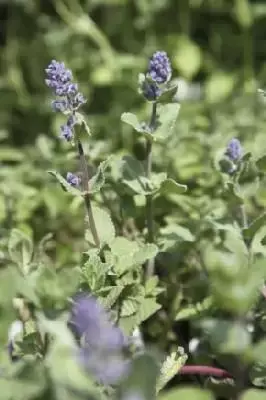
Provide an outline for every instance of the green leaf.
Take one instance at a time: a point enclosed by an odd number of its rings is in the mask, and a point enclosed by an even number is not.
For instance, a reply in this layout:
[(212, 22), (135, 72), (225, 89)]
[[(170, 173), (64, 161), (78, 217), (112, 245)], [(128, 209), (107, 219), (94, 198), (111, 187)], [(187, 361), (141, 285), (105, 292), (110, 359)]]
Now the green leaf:
[(176, 94), (178, 90), (178, 85), (179, 84), (170, 82), (166, 89), (164, 90), (158, 100), (158, 103), (163, 104), (171, 103), (173, 102), (173, 98)]
[(218, 71), (213, 74), (207, 81), (205, 91), (206, 89), (206, 98), (209, 103), (217, 103), (221, 101), (226, 99), (232, 92), (234, 87), (235, 82), (235, 78), (233, 75)]
[(160, 233), (160, 237), (158, 241), (159, 246), (161, 251), (166, 251), (174, 248), (181, 242), (194, 242), (195, 240), (195, 236), (191, 233), (189, 229), (183, 226), (176, 224), (171, 224), (161, 229)]
[[(92, 205), (92, 212), (94, 219), (96, 227), (100, 242), (102, 246), (109, 243), (114, 239), (115, 235), (115, 229), (111, 219), (109, 213), (103, 209), (98, 207), (94, 205)], [(94, 240), (90, 229), (87, 229), (85, 234), (85, 238), (89, 243), (93, 244)]]
[(181, 368), (186, 362), (188, 357), (187, 356), (184, 352), (184, 349), (181, 347), (179, 347), (177, 352), (174, 352), (169, 355), (164, 361), (160, 370), (160, 375), (158, 381), (157, 380), (156, 391), (157, 393), (164, 388), (171, 379), (178, 373)]
[(120, 316), (123, 317), (127, 317), (133, 315), (137, 310), (139, 306), (139, 302), (134, 299), (127, 299), (123, 301), (121, 308)]
[(213, 302), (211, 297), (207, 297), (201, 302), (197, 302), (194, 306), (193, 304), (186, 307), (180, 309), (177, 314), (175, 318), (176, 321), (180, 320), (189, 319), (193, 317), (198, 316), (208, 310), (212, 307)]
[(84, 115), (76, 111), (75, 114), (75, 115), (77, 119), (77, 123), (82, 126), (83, 126), (84, 129), (86, 133), (90, 136), (91, 136), (91, 132), (90, 128), (87, 123)]
[(8, 147), (1, 144), (0, 155), (0, 161), (3, 162), (19, 162), (23, 160), (25, 156), (25, 154), (19, 150), (14, 147)]
[(178, 183), (172, 179), (170, 178), (166, 178), (161, 184), (160, 189), (160, 193), (163, 194), (181, 194), (187, 191), (187, 186)]
[(134, 262), (137, 264), (142, 264), (148, 260), (153, 258), (157, 255), (158, 251), (158, 247), (154, 244), (143, 244), (134, 255)]
[(266, 173), (266, 155), (264, 155), (258, 159), (255, 163), (257, 167), (261, 172)]
[(157, 139), (150, 131), (149, 126), (145, 123), (140, 123), (136, 115), (132, 113), (128, 112), (126, 112), (121, 115), (121, 121), (126, 123), (134, 128), (135, 131), (145, 137), (149, 140), (154, 141), (158, 140)]
[(250, 224), (248, 228), (244, 229), (243, 228), (243, 233), (246, 239), (252, 239), (261, 227), (263, 227), (266, 221), (266, 213), (264, 213)]
[(177, 103), (174, 103), (170, 104), (158, 104), (158, 112), (157, 110), (158, 118), (158, 125), (156, 129), (155, 128), (154, 136), (156, 136), (161, 142), (161, 140), (165, 140), (171, 136), (175, 127), (176, 121), (179, 113), (180, 107), (181, 106)]
[(248, 28), (252, 25), (253, 21), (253, 19), (251, 5), (248, 0), (235, 0), (235, 5), (234, 10), (235, 16), (239, 24), (244, 28)]
[(126, 186), (130, 188), (133, 193), (140, 194), (144, 195), (151, 194), (156, 190), (152, 190), (150, 181), (146, 178), (144, 168), (141, 162), (137, 160), (133, 157), (128, 155), (123, 157), (121, 161), (121, 167), (122, 181)]
[(133, 358), (132, 362), (132, 366), (128, 375), (123, 382), (121, 386), (120, 390), (123, 394), (122, 398), (126, 398), (129, 394), (140, 393), (144, 400), (148, 400), (155, 399), (156, 395), (155, 391), (157, 376), (158, 378), (159, 370), (158, 363), (154, 356), (150, 354), (146, 353)]
[(243, 204), (243, 199), (241, 195), (232, 182), (228, 182), (225, 191), (225, 196), (227, 200), (232, 206), (239, 205)]
[(93, 293), (100, 289), (104, 286), (105, 281), (107, 272), (109, 267), (108, 264), (102, 262), (100, 258), (97, 254), (95, 254), (90, 256), (88, 260), (84, 265), (82, 268), (82, 271), (83, 277), (89, 288)]
[(177, 49), (173, 57), (173, 64), (178, 70), (183, 77), (190, 80), (198, 71), (201, 65), (202, 58), (201, 55), (201, 50), (199, 46), (194, 42), (190, 40), (188, 36), (183, 36), (178, 39), (175, 49)]
[(133, 267), (142, 264), (147, 260), (156, 256), (158, 249), (155, 244), (143, 244), (139, 246), (136, 242), (127, 239), (123, 237), (117, 237), (110, 243), (110, 247), (113, 260), (112, 261), (114, 265), (114, 269), (117, 274), (121, 275)]
[(128, 112), (126, 112), (121, 115), (121, 121), (126, 123), (133, 127), (133, 128), (139, 132), (142, 132), (142, 127), (141, 129), (140, 123), (136, 115), (132, 113)]
[(100, 290), (96, 293), (101, 296), (104, 292), (108, 292), (107, 296), (105, 297), (101, 297), (100, 300), (104, 307), (108, 309), (111, 309), (118, 299), (124, 288), (124, 286), (120, 285), (115, 285), (117, 286), (106, 287), (101, 290)]
[(19, 265), (24, 274), (28, 274), (30, 267), (30, 263), (32, 259), (33, 251), (33, 244), (31, 238), (21, 231), (17, 229), (12, 229), (8, 244), (8, 249), (10, 257), (12, 261)]
[(89, 180), (89, 193), (95, 193), (99, 192), (104, 185), (105, 181), (105, 171), (109, 165), (112, 157), (111, 155), (109, 158), (99, 164), (96, 174)]
[(52, 171), (48, 171), (49, 174), (56, 178), (56, 179), (60, 184), (64, 191), (65, 191), (75, 196), (81, 196), (82, 194), (83, 193), (79, 190), (70, 185), (63, 176), (56, 171), (50, 170)]
[(265, 400), (266, 398), (266, 390), (250, 389), (249, 389), (243, 393), (240, 399), (241, 400)]
[(157, 303), (155, 299), (151, 298), (144, 298), (139, 307), (139, 309), (136, 316), (137, 325), (141, 324), (142, 322), (147, 320), (149, 318), (161, 308), (161, 305)]
[(251, 343), (251, 335), (244, 324), (237, 322), (233, 322), (229, 320), (223, 320), (213, 319), (209, 318), (204, 320), (199, 323), (210, 342), (211, 346), (222, 354), (237, 354), (235, 355), (243, 354), (247, 350)]
[(172, 389), (163, 394), (159, 397), (159, 400), (175, 400), (179, 399), (186, 400), (215, 400), (213, 394), (209, 391), (197, 388), (192, 388), (186, 387), (188, 388)]

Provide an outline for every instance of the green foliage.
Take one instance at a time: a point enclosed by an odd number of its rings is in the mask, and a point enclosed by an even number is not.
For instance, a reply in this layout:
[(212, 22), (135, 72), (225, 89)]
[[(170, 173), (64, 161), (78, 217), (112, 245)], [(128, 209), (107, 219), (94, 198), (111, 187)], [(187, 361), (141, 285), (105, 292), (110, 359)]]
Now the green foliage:
[[(85, 1), (53, 0), (45, 2), (20, 0), (0, 3), (3, 26), (0, 36), (0, 81), (2, 96), (0, 102), (0, 227), (0, 397), (9, 400), (115, 399), (124, 400), (135, 391), (146, 400), (158, 399), (210, 400), (220, 396), (227, 399), (256, 400), (265, 398), (266, 380), (265, 335), (266, 328), (265, 283), (266, 232), (265, 223), (266, 192), (265, 187), (266, 158), (265, 131), (265, 50), (264, 37), (266, 8), (263, 2), (246, 0), (220, 1), (191, 0), (187, 2), (128, 0), (103, 0)], [(139, 331), (145, 339), (145, 352), (130, 349), (132, 365), (129, 375), (118, 387), (98, 385), (77, 359), (79, 346), (67, 324), (72, 296), (80, 289), (92, 293), (110, 313), (112, 319), (130, 339)], [(44, 69), (52, 58), (64, 62), (73, 72), (80, 89), (88, 100), (81, 115), (77, 113), (80, 139), (83, 143), (89, 179), (87, 192), (71, 187), (64, 178), (68, 171), (82, 174), (74, 143), (65, 143), (57, 138), (65, 117), (50, 110), (51, 96), (44, 84)], [(158, 101), (155, 121), (151, 117), (152, 102), (147, 102), (137, 91), (148, 65), (148, 57), (158, 49), (166, 50), (172, 63), (174, 79), (166, 84)], [(230, 378), (202, 377), (196, 381), (202, 387), (183, 387), (182, 368), (186, 365), (219, 365), (228, 371)], [(235, 173), (225, 173), (235, 164), (223, 155), (231, 137), (238, 137), (245, 151)], [(6, 348), (10, 326), (18, 318), (24, 328), (14, 336), (13, 355), (20, 358), (17, 363), (10, 362)], [(147, 149), (152, 145), (152, 170), (147, 169)], [(152, 206), (152, 236), (148, 223), (147, 203)], [(98, 247), (89, 212), (93, 215), (99, 242)], [(190, 351), (192, 340), (199, 340), (198, 348)]]

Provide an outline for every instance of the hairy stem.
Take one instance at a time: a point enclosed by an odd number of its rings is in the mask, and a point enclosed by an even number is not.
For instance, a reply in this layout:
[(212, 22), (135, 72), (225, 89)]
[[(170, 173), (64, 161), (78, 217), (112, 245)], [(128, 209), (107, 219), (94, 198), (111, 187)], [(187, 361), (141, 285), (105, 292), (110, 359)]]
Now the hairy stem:
[(184, 375), (199, 375), (204, 376), (204, 375), (217, 377), (222, 378), (232, 378), (232, 377), (228, 371), (219, 368), (203, 365), (187, 365), (185, 366), (184, 366), (180, 369), (179, 374)]
[[(146, 217), (147, 221), (148, 239), (149, 244), (154, 242), (154, 232), (153, 209), (153, 198), (150, 194), (146, 196)], [(152, 141), (147, 138), (146, 149), (146, 166), (145, 170), (147, 179), (150, 179), (152, 170)], [(152, 112), (149, 126), (152, 133), (155, 128), (157, 105), (155, 101), (152, 105)], [(154, 272), (154, 259), (150, 259), (147, 264), (147, 268), (146, 272), (148, 277), (152, 276)]]
[(82, 144), (78, 138), (77, 143), (78, 151), (80, 162), (82, 176), (81, 181), (82, 179), (82, 186), (84, 194), (83, 196), (88, 217), (89, 222), (89, 226), (94, 240), (95, 245), (100, 248), (100, 241), (97, 230), (92, 210), (89, 192), (89, 176), (88, 169), (86, 161)]

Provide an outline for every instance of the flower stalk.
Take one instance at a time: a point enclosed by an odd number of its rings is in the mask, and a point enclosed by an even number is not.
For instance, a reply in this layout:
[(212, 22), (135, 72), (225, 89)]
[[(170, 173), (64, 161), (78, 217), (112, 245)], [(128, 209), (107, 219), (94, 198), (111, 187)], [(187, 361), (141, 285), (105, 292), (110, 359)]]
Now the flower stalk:
[(83, 196), (86, 209), (87, 212), (89, 225), (96, 247), (100, 247), (100, 241), (96, 226), (95, 220), (94, 218), (92, 209), (90, 196), (89, 191), (89, 176), (88, 169), (86, 161), (82, 144), (80, 140), (78, 138), (77, 142), (77, 146), (79, 157), (82, 177), (81, 181), (83, 190)]

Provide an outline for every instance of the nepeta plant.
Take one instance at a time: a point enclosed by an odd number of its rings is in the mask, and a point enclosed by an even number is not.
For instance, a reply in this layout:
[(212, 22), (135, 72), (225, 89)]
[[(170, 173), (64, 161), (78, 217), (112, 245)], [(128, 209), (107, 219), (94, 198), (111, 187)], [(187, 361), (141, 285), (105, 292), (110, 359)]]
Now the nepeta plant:
[[(207, 209), (198, 191), (200, 186), (196, 178), (189, 190), (195, 189), (198, 202), (192, 203), (193, 210), (189, 215), (190, 199), (186, 186), (175, 181), (173, 173), (166, 174), (153, 167), (153, 151), (164, 150), (171, 137), (180, 108), (174, 99), (177, 88), (172, 78), (172, 67), (165, 51), (156, 51), (148, 61), (145, 73), (139, 75), (138, 86), (139, 93), (150, 108), (150, 114), (143, 122), (131, 112), (122, 113), (121, 119), (145, 145), (145, 156), (140, 160), (130, 154), (105, 159), (95, 167), (95, 173), (90, 175), (83, 145), (84, 132), (90, 131), (80, 110), (86, 100), (74, 82), (72, 73), (63, 63), (53, 60), (46, 70), (46, 83), (55, 98), (51, 101), (51, 108), (67, 117), (60, 136), (70, 146), (74, 146), (79, 160), (79, 173), (68, 172), (65, 178), (57, 171), (49, 171), (76, 205), (85, 204), (86, 224), (83, 251), (78, 265), (58, 269), (44, 251), (44, 241), (38, 245), (36, 251), (29, 236), (17, 230), (12, 231), (9, 246), (10, 255), (17, 268), (11, 280), (16, 281), (17, 309), (19, 320), (10, 331), (8, 350), (12, 362), (17, 361), (17, 367), (3, 372), (4, 379), (9, 382), (11, 398), (21, 398), (15, 382), (24, 383), (23, 399), (94, 399), (135, 400), (167, 399), (168, 393), (160, 392), (176, 374), (206, 377), (201, 386), (230, 399), (239, 399), (244, 389), (250, 386), (262, 387), (259, 368), (265, 372), (265, 340), (263, 336), (263, 313), (259, 302), (265, 279), (265, 213), (254, 220), (248, 215), (250, 198), (245, 190), (245, 184), (259, 183), (266, 171), (265, 155), (255, 160), (251, 153), (246, 153), (239, 140), (233, 137), (225, 147), (220, 162), (221, 171), (212, 171), (218, 183), (218, 190), (212, 192), (211, 186), (205, 190), (211, 192), (214, 211)], [(179, 216), (166, 221), (167, 216), (156, 218), (155, 202), (164, 200), (169, 208), (173, 198), (180, 207), (184, 206), (191, 231), (179, 225)], [(173, 392), (175, 397), (214, 399), (211, 394), (202, 389), (177, 389)], [(124, 234), (123, 221), (128, 209), (136, 208), (135, 237)], [(146, 346), (146, 333), (164, 343), (159, 350), (171, 354), (158, 357)], [(191, 329), (184, 341), (179, 330), (183, 320)], [(198, 335), (196, 348), (192, 350), (191, 340), (195, 339), (194, 332)], [(197, 281), (199, 292), (191, 294), (195, 286), (193, 279)], [(185, 342), (186, 350), (179, 346), (179, 340)], [(195, 274), (191, 280), (185, 280), (188, 274)], [(174, 264), (174, 269), (168, 268), (168, 262)], [(214, 381), (209, 377), (216, 377), (223, 381)], [(28, 378), (30, 370), (34, 384)], [(121, 211), (117, 219), (116, 211)], [(220, 197), (224, 199), (221, 207)]]

